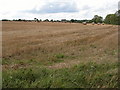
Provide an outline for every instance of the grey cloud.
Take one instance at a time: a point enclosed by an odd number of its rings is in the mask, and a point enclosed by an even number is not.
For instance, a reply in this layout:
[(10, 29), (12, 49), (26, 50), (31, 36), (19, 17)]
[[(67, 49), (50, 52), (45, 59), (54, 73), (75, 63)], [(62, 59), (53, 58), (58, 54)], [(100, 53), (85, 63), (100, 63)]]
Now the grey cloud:
[(77, 8), (75, 3), (73, 2), (49, 2), (51, 3), (46, 3), (46, 4), (42, 6), (43, 7), (38, 10), (36, 8), (32, 8), (34, 9), (27, 11), (30, 13), (38, 13), (36, 14), (43, 13), (63, 13), (61, 12), (69, 13), (78, 12), (79, 10)]
[(92, 8), (93, 7), (91, 7), (87, 5), (83, 6), (82, 10), (88, 10)]

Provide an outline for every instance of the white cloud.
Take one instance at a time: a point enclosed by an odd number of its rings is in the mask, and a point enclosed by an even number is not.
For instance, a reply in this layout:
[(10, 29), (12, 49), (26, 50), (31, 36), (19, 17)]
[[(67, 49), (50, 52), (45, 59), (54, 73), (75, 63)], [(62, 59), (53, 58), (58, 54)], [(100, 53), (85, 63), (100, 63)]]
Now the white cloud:
[[(28, 11), (29, 13), (37, 13), (37, 14), (47, 14), (47, 13), (61, 13), (64, 12), (64, 13), (74, 13), (74, 12), (78, 12), (78, 10), (75, 3), (74, 2), (48, 2), (48, 3), (46, 3), (43, 6), (38, 8), (37, 7), (32, 9), (33, 9)], [(26, 12), (27, 12), (27, 11)]]
[(90, 19), (95, 15), (97, 14), (103, 16), (104, 18), (107, 14), (111, 13), (115, 13), (118, 9), (118, 1), (120, 0), (58, 0), (60, 1), (56, 0), (0, 0), (0, 19), (5, 19), (3, 18), (10, 19), (16, 19), (20, 18), (25, 19), (33, 19), (35, 17), (41, 19), (47, 19), (45, 18), (52, 19), (60, 19), (64, 18), (69, 19), (73, 18), (74, 19)]

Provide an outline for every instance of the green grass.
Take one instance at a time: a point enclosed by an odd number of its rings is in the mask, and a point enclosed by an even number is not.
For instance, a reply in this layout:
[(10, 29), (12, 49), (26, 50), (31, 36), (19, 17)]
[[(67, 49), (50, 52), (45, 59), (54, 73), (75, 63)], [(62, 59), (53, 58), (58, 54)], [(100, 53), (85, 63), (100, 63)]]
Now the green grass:
[(2, 61), (2, 65), (9, 65), (20, 64), (29, 65), (27, 64), (36, 65), (50, 65), (56, 63), (63, 62), (65, 58), (66, 60), (67, 56), (63, 55), (65, 54), (59, 53), (58, 54), (54, 54), (49, 56), (46, 56), (46, 59), (41, 60), (35, 59), (34, 58), (29, 60), (28, 58), (28, 60), (24, 59), (20, 60), (12, 59), (5, 59), (5, 57)]
[(55, 55), (56, 58), (60, 59), (65, 57), (64, 54), (59, 54)]
[(47, 64), (49, 65), (55, 63), (63, 62), (65, 57), (65, 55), (60, 53), (59, 54), (55, 54), (50, 56), (47, 61), (49, 62)]
[(118, 78), (116, 69), (118, 68), (118, 64), (117, 63), (109, 64), (110, 63), (99, 64), (90, 62), (86, 64), (80, 64), (70, 68), (66, 68), (54, 70), (55, 69), (38, 68), (40, 69), (36, 68), (18, 69), (19, 70), (7, 70), (3, 71), (3, 88), (39, 88), (83, 88), (98, 88), (102, 87), (107, 88), (117, 88), (118, 86), (117, 81), (118, 83)]

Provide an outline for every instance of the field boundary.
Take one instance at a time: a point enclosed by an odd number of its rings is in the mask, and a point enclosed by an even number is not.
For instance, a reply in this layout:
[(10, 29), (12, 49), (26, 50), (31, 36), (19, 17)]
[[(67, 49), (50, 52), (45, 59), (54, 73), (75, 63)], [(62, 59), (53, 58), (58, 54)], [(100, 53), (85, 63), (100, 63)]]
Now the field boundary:
[(2, 89), (2, 21), (0, 21), (0, 89)]

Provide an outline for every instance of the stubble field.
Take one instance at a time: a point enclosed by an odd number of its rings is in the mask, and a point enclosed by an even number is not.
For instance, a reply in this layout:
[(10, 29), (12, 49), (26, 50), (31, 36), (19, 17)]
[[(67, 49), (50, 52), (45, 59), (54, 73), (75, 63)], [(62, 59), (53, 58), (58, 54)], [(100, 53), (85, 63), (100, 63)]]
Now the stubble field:
[(72, 88), (81, 87), (94, 87), (98, 88), (103, 87), (118, 87), (117, 81), (118, 81), (117, 73), (118, 63), (118, 26), (114, 25), (94, 25), (90, 24), (86, 25), (83, 25), (79, 23), (63, 23), (31, 22), (3, 22), (2, 38), (2, 55), (3, 83), (3, 87), (48, 87), (46, 88), (54, 87), (52, 88), (59, 87), (68, 87)]

